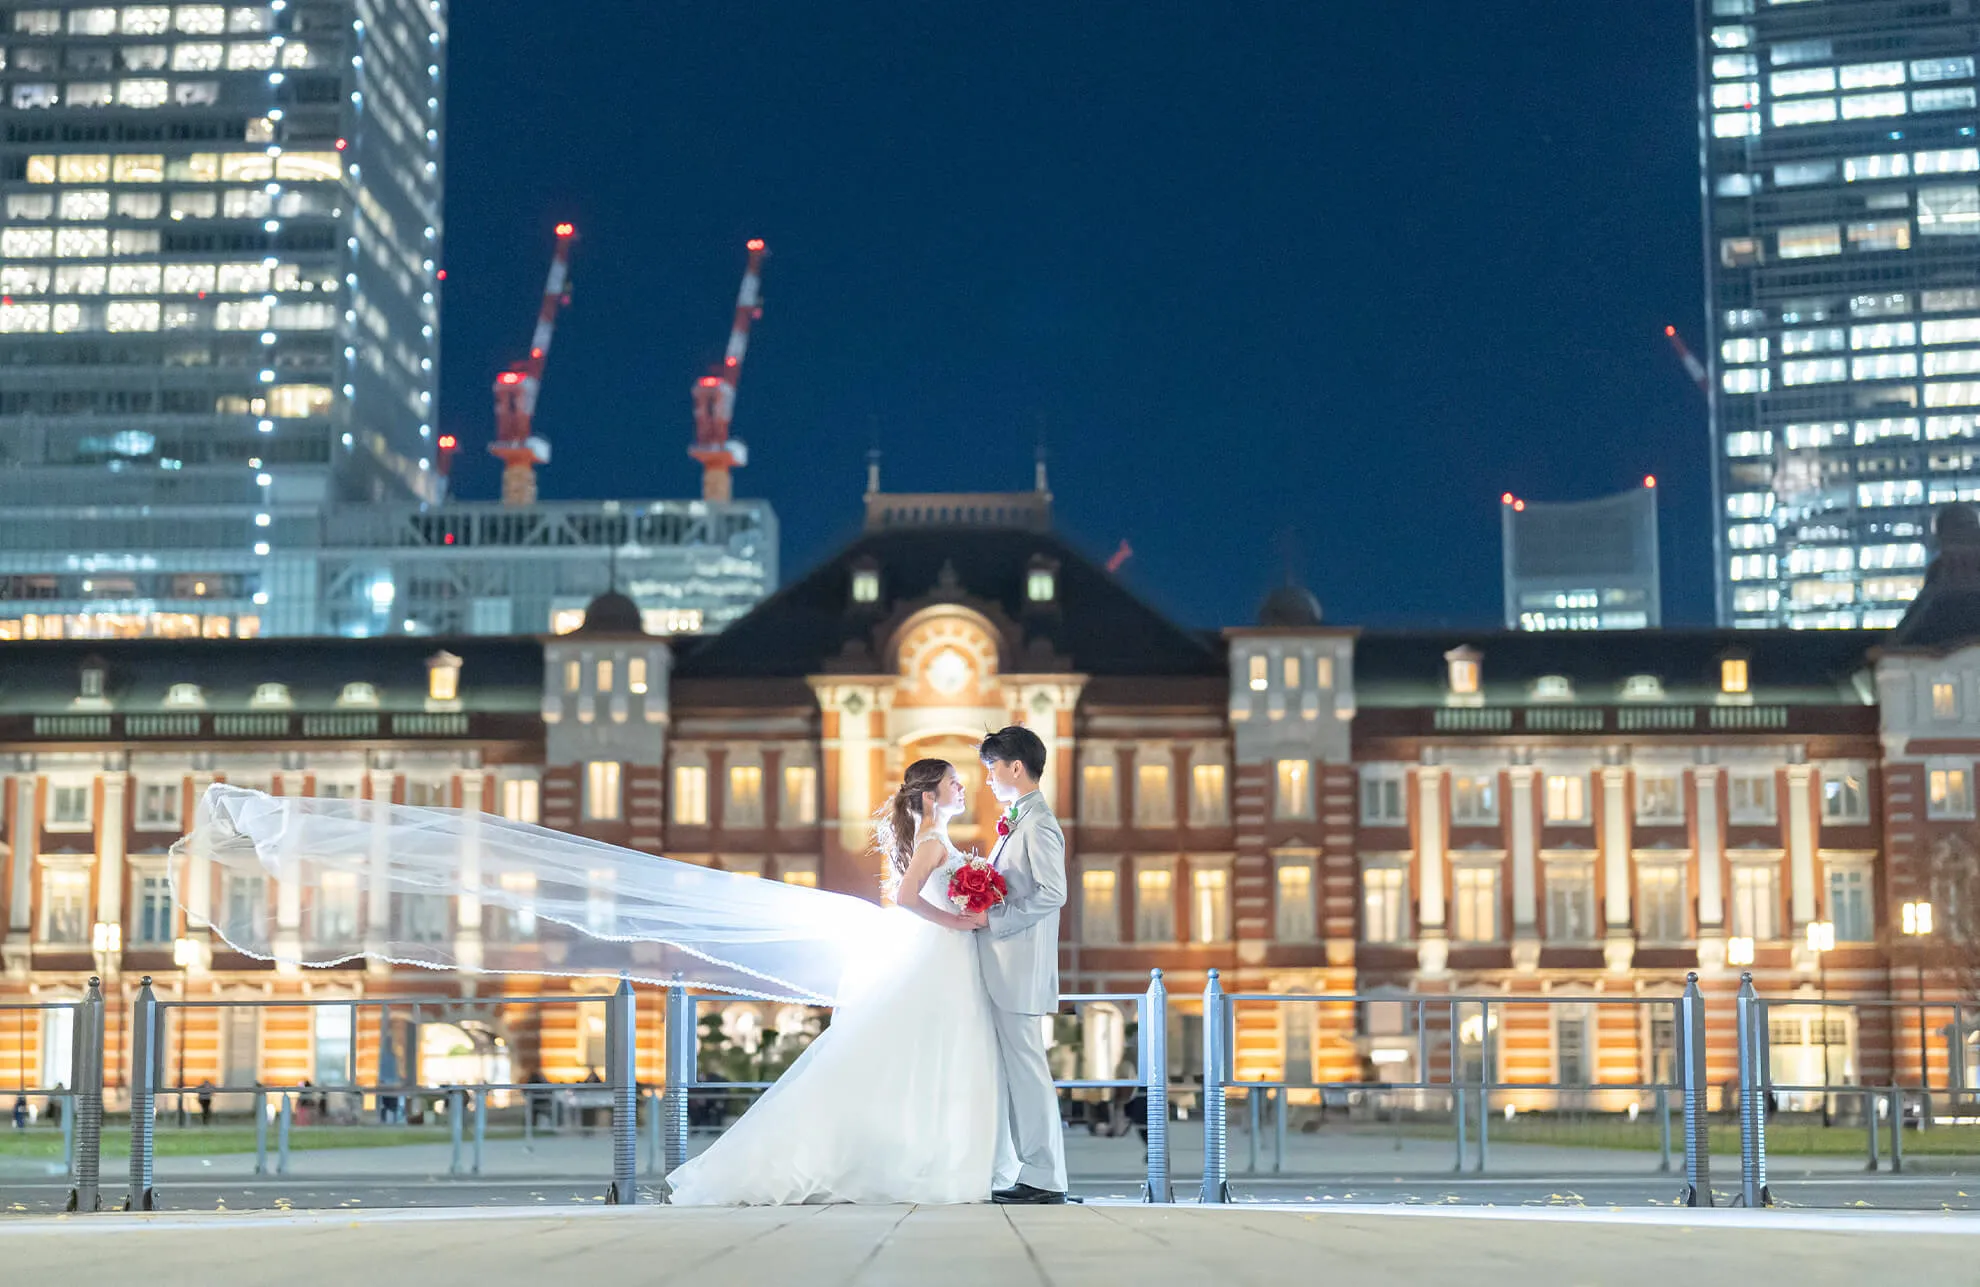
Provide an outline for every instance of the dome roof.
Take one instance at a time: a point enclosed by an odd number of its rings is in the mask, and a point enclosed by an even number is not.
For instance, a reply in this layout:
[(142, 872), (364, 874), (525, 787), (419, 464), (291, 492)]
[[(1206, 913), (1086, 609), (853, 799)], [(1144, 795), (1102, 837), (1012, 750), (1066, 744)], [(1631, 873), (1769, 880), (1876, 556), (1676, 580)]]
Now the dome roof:
[(1302, 628), (1319, 626), (1322, 620), (1322, 610), (1319, 601), (1309, 590), (1297, 585), (1287, 584), (1276, 589), (1268, 595), (1259, 609), (1258, 624), (1263, 627), (1284, 628)]
[(642, 611), (631, 598), (614, 590), (599, 595), (587, 605), (583, 624), (574, 634), (644, 634)]

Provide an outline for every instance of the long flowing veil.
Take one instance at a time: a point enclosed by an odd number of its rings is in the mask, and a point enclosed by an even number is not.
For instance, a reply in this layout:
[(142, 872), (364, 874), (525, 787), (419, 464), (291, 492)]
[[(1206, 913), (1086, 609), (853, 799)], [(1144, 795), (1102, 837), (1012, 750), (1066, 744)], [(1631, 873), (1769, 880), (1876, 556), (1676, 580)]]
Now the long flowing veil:
[(172, 890), (193, 924), (207, 926), (232, 949), (253, 958), (323, 968), (363, 959), (475, 974), (628, 975), (645, 982), (673, 982), (765, 999), (832, 1005), (858, 955), (885, 933), (882, 909), (860, 898), (705, 868), (483, 814), (367, 800), (280, 797), (217, 783), (199, 800), (194, 827), (173, 847)]

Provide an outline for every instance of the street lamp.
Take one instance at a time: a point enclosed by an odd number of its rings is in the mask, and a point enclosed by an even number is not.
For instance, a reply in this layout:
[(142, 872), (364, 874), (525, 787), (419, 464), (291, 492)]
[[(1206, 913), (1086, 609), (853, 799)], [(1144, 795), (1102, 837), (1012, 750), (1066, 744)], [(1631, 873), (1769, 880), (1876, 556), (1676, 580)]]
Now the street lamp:
[[(188, 1000), (190, 967), (198, 960), (198, 946), (195, 940), (187, 937), (179, 937), (174, 940), (173, 956), (174, 962), (181, 972), (181, 986), (180, 999), (182, 1003)], [(186, 1078), (185, 1073), (187, 1012), (181, 1009), (178, 1027), (178, 1067), (177, 1074), (178, 1096), (178, 1125), (183, 1129), (189, 1125), (185, 1097)]]
[(1818, 984), (1820, 1000), (1825, 1003), (1818, 1007), (1818, 1020), (1821, 1030), (1822, 1070), (1822, 1118), (1824, 1127), (1831, 1125), (1831, 1113), (1828, 1089), (1830, 1082), (1828, 1008), (1826, 1004), (1826, 954), (1835, 947), (1835, 935), (1833, 921), (1812, 921), (1806, 925), (1806, 944), (1809, 951), (1815, 955), (1818, 963)]
[(1929, 901), (1920, 900), (1903, 903), (1901, 927), (1904, 935), (1915, 940), (1915, 962), (1919, 1008), (1919, 1041), (1920, 1075), (1923, 1098), (1921, 1109), (1921, 1127), (1930, 1117), (1931, 1094), (1930, 1090), (1927, 1033), (1927, 1015), (1923, 966), (1926, 949), (1925, 939), (1933, 933), (1933, 908)]
[(1749, 936), (1736, 936), (1729, 939), (1727, 945), (1727, 959), (1729, 964), (1736, 966), (1752, 966), (1755, 958), (1755, 939)]

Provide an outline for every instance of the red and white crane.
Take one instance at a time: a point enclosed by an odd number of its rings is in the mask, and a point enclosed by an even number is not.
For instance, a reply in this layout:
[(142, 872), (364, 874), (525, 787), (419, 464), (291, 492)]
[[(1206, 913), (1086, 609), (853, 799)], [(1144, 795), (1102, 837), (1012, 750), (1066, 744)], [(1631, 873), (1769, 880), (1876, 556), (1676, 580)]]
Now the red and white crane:
[(555, 228), (556, 245), (527, 359), (513, 363), (497, 377), (493, 387), (497, 435), (488, 450), (503, 462), (502, 499), (505, 506), (533, 505), (537, 498), (535, 468), (550, 461), (550, 443), (533, 432), (533, 417), (558, 313), (570, 301), (569, 260), (576, 233), (572, 223), (559, 223)]
[(732, 329), (724, 356), (691, 389), (696, 436), (688, 454), (703, 466), (702, 492), (704, 500), (727, 501), (732, 498), (732, 470), (747, 464), (746, 444), (729, 436), (737, 388), (752, 322), (761, 315), (760, 285), (762, 262), (767, 252), (763, 239), (747, 241), (748, 259), (735, 307)]

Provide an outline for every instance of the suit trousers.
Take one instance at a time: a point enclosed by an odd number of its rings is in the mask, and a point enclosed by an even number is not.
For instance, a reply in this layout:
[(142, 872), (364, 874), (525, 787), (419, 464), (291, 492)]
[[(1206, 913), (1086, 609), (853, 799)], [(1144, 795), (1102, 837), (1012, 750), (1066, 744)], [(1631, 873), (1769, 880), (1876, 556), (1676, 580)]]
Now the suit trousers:
[(1059, 1193), (1067, 1192), (1063, 1131), (1058, 1101), (1046, 1056), (1043, 1017), (992, 1007), (1005, 1089), (998, 1105), (999, 1141), (992, 1187), (1000, 1190), (1018, 1182)]

